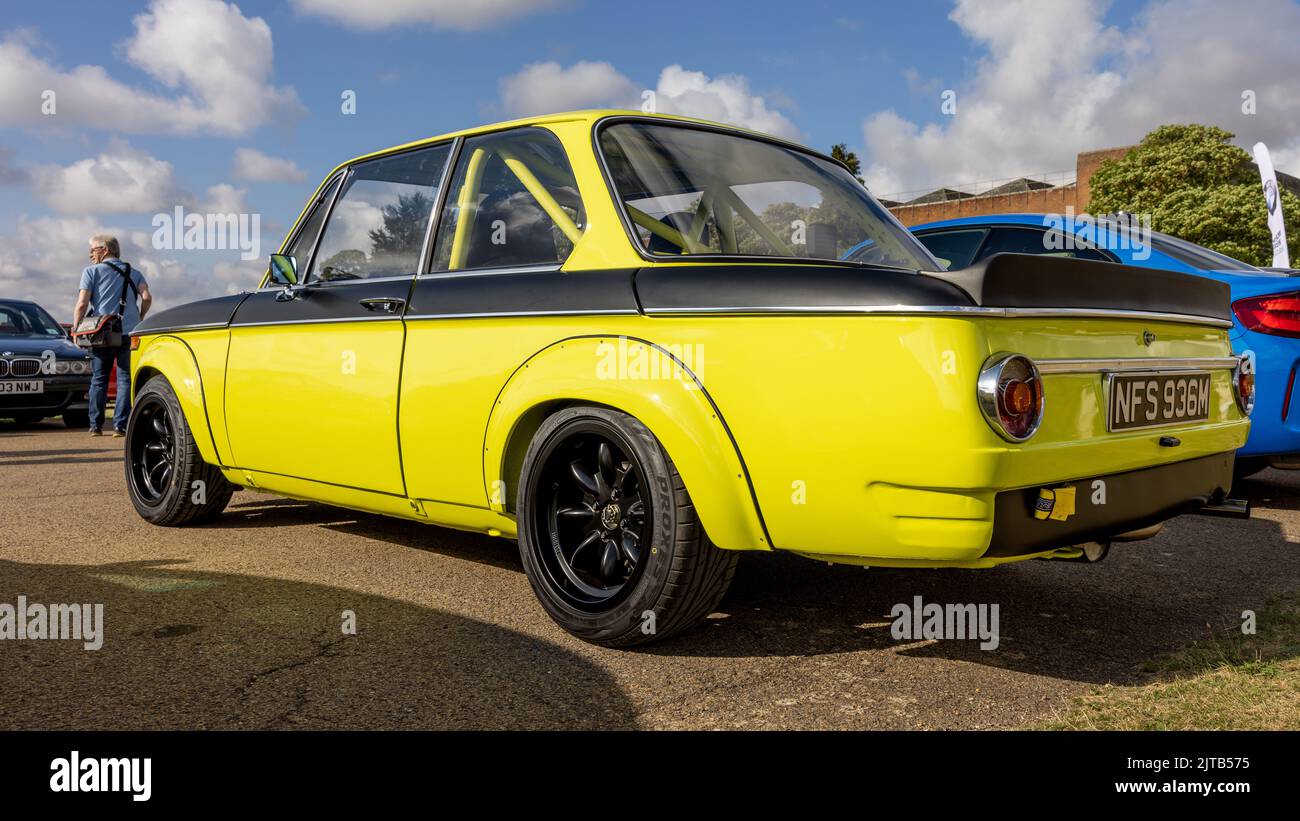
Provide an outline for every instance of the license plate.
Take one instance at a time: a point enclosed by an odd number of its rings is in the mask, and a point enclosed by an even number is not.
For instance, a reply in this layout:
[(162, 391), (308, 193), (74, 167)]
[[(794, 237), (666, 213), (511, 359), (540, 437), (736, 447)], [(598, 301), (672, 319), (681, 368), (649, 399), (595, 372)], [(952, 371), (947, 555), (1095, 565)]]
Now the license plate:
[(6, 381), (0, 381), (0, 395), (11, 394), (42, 394), (44, 390), (44, 384), (43, 380), (10, 380)]
[(1211, 394), (1211, 378), (1208, 372), (1116, 374), (1110, 376), (1108, 430), (1115, 431), (1161, 426), (1208, 420)]

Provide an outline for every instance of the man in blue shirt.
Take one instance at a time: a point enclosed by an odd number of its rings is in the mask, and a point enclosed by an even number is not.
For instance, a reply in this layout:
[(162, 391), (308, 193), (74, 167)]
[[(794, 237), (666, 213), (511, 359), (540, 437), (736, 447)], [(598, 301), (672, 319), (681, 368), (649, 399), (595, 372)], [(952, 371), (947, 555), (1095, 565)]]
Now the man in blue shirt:
[[(106, 412), (107, 392), (110, 370), (116, 365), (118, 372), (114, 417), (114, 438), (124, 437), (131, 407), (130, 352), (129, 334), (150, 309), (152, 297), (143, 274), (120, 261), (120, 245), (116, 238), (106, 235), (98, 235), (90, 239), (89, 256), (93, 263), (83, 271), (73, 319), (75, 329), (86, 315), (121, 314), (123, 336), (120, 348), (92, 348), (92, 377), (89, 395), (89, 419), (91, 435), (100, 437)], [(125, 309), (119, 311), (124, 285), (126, 289)]]

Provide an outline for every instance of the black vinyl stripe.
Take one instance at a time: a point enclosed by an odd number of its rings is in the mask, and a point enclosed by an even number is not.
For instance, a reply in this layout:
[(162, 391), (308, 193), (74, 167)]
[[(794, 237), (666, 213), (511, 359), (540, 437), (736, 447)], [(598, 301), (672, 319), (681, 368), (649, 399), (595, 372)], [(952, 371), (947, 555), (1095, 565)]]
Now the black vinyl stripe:
[(389, 315), (369, 310), (360, 303), (364, 299), (386, 299), (407, 300), (410, 291), (411, 277), (380, 280), (352, 280), (306, 286), (294, 290), (295, 298), (287, 301), (278, 301), (281, 289), (261, 291), (251, 294), (239, 307), (231, 323), (232, 327), (284, 323), (303, 323), (383, 319), (398, 320), (401, 312)]
[(588, 271), (486, 271), (422, 277), (416, 282), (406, 314), (413, 318), (430, 315), (439, 317), (476, 316), (496, 314), (554, 314), (639, 313), (639, 308), (633, 288), (634, 269)]

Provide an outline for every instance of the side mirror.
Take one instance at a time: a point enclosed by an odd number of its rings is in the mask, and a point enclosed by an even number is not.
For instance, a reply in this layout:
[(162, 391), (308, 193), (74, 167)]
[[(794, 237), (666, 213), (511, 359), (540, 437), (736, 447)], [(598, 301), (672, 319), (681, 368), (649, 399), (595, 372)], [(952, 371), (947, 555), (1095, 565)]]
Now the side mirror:
[(295, 257), (279, 254), (271, 254), (269, 273), (273, 282), (287, 288), (298, 284), (299, 278)]

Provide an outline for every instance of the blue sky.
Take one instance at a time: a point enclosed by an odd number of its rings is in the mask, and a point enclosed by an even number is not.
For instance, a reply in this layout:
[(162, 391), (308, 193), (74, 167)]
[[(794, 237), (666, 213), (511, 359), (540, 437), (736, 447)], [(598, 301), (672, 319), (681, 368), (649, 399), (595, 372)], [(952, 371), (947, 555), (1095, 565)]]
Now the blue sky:
[[(845, 141), (863, 158), (869, 185), (878, 193), (1072, 168), (1076, 151), (1131, 142), (1162, 121), (1211, 121), (1237, 132), (1244, 145), (1267, 139), (1282, 170), (1300, 170), (1299, 7), (1290, 0), (1248, 0), (1234, 8), (1199, 0), (1096, 3), (963, 0), (959, 2), (654, 3), (651, 8), (590, 1), (490, 0), (478, 4), (440, 0), (302, 0), (229, 4), (216, 0), (136, 0), (132, 2), (9, 3), (0, 28), (0, 236), (11, 250), (0, 264), (0, 293), (62, 302), (84, 255), (84, 227), (95, 225), (123, 232), (144, 270), (171, 287), (155, 288), (164, 306), (253, 284), (258, 266), (231, 252), (168, 251), (146, 247), (151, 216), (176, 204), (233, 206), (260, 214), (268, 254), (324, 172), (343, 159), (388, 145), (522, 113), (636, 102), (641, 89), (656, 89), (663, 110), (676, 110), (780, 132), (824, 150)], [(41, 93), (51, 87), (60, 95), (54, 116), (38, 114)], [(117, 201), (97, 180), (133, 178)], [(1248, 88), (1258, 95), (1258, 113), (1242, 114), (1240, 94)], [(340, 113), (340, 93), (356, 91), (356, 116)], [(939, 108), (944, 90), (957, 93), (955, 116)], [(252, 149), (254, 161), (236, 170), (235, 152)]]

